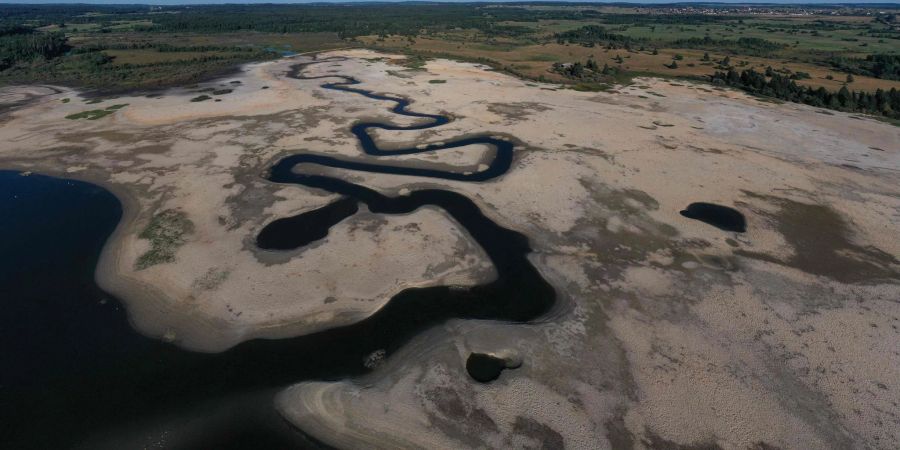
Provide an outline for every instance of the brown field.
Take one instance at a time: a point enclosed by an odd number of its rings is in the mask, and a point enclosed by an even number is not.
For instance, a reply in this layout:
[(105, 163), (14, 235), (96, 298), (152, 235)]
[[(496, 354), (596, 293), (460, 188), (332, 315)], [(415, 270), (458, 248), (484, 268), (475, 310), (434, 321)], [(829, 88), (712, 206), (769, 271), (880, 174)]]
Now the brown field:
[[(546, 79), (560, 82), (568, 81), (563, 77), (550, 71), (554, 62), (585, 61), (592, 56), (600, 65), (608, 64), (612, 67), (619, 66), (612, 59), (619, 55), (626, 59), (621, 68), (632, 73), (682, 77), (701, 77), (714, 74), (716, 63), (701, 61), (704, 50), (660, 49), (658, 55), (652, 55), (650, 51), (638, 52), (629, 52), (625, 50), (607, 50), (601, 47), (586, 47), (575, 45), (562, 45), (555, 43), (519, 46), (498, 40), (492, 45), (474, 42), (456, 41), (418, 37), (411, 44), (406, 38), (390, 37), (382, 41), (376, 41), (375, 37), (363, 37), (362, 41), (367, 45), (380, 49), (403, 50), (452, 56), (470, 59), (487, 58), (499, 65), (508, 67), (524, 75), (535, 78), (542, 76)], [(760, 71), (771, 65), (774, 69), (787, 68), (795, 72), (808, 72), (813, 78), (797, 81), (803, 85), (837, 90), (844, 85), (845, 74), (812, 64), (755, 57), (731, 56), (732, 64), (739, 70), (752, 67)], [(879, 88), (885, 89), (900, 88), (900, 81), (886, 80), (856, 75), (855, 81), (847, 87), (853, 90), (873, 91)], [(675, 70), (664, 66), (671, 62), (676, 53), (684, 56)], [(713, 61), (719, 60), (727, 55), (710, 52), (710, 56)], [(830, 75), (835, 79), (827, 80), (826, 75)], [(746, 61), (747, 65), (741, 65), (741, 61)]]

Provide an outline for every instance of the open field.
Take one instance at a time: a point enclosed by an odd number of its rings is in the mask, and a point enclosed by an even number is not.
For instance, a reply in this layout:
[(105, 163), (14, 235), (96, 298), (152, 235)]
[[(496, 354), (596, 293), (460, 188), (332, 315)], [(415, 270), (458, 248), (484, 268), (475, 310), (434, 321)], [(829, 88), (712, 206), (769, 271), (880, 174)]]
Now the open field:
[[(835, 91), (843, 87), (846, 74), (817, 65), (786, 60), (744, 56), (736, 56), (721, 52), (686, 49), (658, 49), (658, 55), (653, 55), (650, 50), (629, 52), (623, 49), (608, 50), (598, 47), (586, 47), (575, 45), (561, 45), (554, 42), (536, 45), (487, 44), (418, 37), (411, 44), (407, 38), (393, 37), (380, 40), (374, 37), (361, 37), (361, 41), (366, 45), (379, 49), (420, 52), (426, 55), (438, 55), (463, 58), (469, 60), (487, 59), (502, 67), (508, 67), (514, 71), (536, 79), (540, 77), (559, 82), (566, 81), (565, 77), (550, 71), (554, 63), (581, 61), (593, 58), (601, 65), (608, 64), (613, 67), (620, 67), (626, 72), (641, 75), (656, 75), (668, 77), (702, 77), (714, 74), (716, 64), (700, 60), (705, 52), (716, 61), (729, 55), (740, 68), (754, 68), (763, 72), (768, 65), (778, 69), (785, 67), (795, 72), (805, 72), (811, 74), (811, 79), (798, 80), (799, 84), (815, 87), (823, 87)], [(876, 79), (871, 77), (857, 76), (851, 87), (856, 90), (900, 89), (900, 81)], [(669, 69), (665, 66), (671, 63), (675, 55), (683, 55), (685, 59), (680, 61), (677, 69)], [(613, 59), (620, 54), (626, 62), (618, 65)]]

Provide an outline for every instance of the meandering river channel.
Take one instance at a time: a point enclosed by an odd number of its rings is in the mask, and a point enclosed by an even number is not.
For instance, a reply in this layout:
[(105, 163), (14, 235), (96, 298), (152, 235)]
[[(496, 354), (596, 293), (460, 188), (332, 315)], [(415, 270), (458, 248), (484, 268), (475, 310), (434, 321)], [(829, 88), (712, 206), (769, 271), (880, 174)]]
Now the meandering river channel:
[(259, 247), (276, 251), (296, 248), (325, 237), (329, 228), (357, 212), (360, 202), (375, 214), (406, 214), (428, 205), (445, 211), (482, 247), (496, 268), (497, 277), (491, 282), (465, 289), (442, 286), (407, 289), (397, 294), (379, 312), (356, 324), (296, 338), (276, 340), (251, 340), (218, 354), (195, 353), (137, 334), (128, 324), (122, 306), (95, 286), (92, 275), (100, 249), (121, 218), (121, 204), (108, 192), (91, 184), (36, 175), (26, 177), (14, 172), (0, 172), (0, 251), (0, 338), (0, 365), (0, 422), (3, 443), (11, 448), (62, 448), (100, 441), (111, 448), (152, 445), (147, 436), (159, 437), (158, 424), (183, 424), (166, 436), (168, 448), (308, 447), (318, 445), (290, 428), (272, 409), (272, 397), (280, 388), (303, 380), (344, 378), (366, 373), (365, 358), (376, 351), (384, 351), (387, 357), (422, 330), (454, 317), (528, 322), (547, 312), (555, 301), (555, 292), (526, 257), (531, 251), (527, 238), (488, 219), (471, 199), (447, 189), (422, 189), (394, 198), (336, 177), (302, 174), (296, 167), (313, 163), (340, 169), (476, 182), (486, 181), (506, 173), (511, 166), (514, 143), (486, 135), (465, 138), (423, 148), (379, 149), (368, 130), (421, 130), (449, 123), (449, 117), (409, 111), (409, 100), (376, 94), (353, 86), (360, 82), (344, 76), (303, 77), (303, 68), (322, 61), (296, 65), (288, 76), (299, 79), (333, 79), (321, 87), (394, 102), (392, 113), (429, 120), (409, 127), (382, 123), (358, 123), (351, 129), (366, 154), (374, 156), (409, 155), (484, 143), (494, 149), (494, 157), (486, 169), (469, 173), (371, 163), (299, 152), (275, 163), (268, 180), (319, 189), (342, 195), (341, 199), (322, 208), (272, 222), (257, 236)]

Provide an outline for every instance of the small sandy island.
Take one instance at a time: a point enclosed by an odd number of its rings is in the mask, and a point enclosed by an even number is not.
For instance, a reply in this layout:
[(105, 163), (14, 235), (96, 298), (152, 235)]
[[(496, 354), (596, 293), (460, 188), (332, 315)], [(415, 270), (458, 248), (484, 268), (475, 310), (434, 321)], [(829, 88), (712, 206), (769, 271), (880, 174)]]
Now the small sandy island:
[[(662, 448), (898, 448), (900, 439), (900, 128), (869, 118), (762, 100), (704, 84), (647, 79), (605, 92), (581, 92), (520, 80), (475, 64), (434, 59), (417, 71), (398, 64), (403, 57), (352, 49), (326, 54), (303, 70), (306, 76), (344, 75), (358, 79), (363, 90), (410, 99), (412, 111), (450, 116), (450, 123), (426, 130), (372, 132), (381, 148), (426, 146), (484, 133), (516, 143), (513, 165), (505, 175), (482, 183), (318, 167), (296, 169), (341, 178), (393, 197), (428, 188), (446, 189), (469, 197), (493, 222), (526, 235), (534, 252), (528, 258), (557, 292), (557, 303), (548, 315), (527, 325), (456, 319), (426, 330), (363, 377), (334, 382), (298, 380), (275, 399), (280, 413), (304, 432), (332, 446), (362, 448), (435, 447)], [(427, 207), (402, 215), (376, 215), (365, 207), (331, 228), (325, 238), (292, 251), (259, 250), (255, 238), (271, 222), (330, 204), (340, 197), (321, 190), (266, 181), (269, 168), (284, 156), (303, 153), (464, 173), (483, 171), (494, 149), (480, 144), (435, 153), (382, 157), (364, 155), (350, 128), (360, 121), (413, 125), (425, 119), (392, 114), (393, 103), (321, 87), (329, 79), (297, 79), (287, 76), (293, 66), (313, 59), (302, 56), (246, 66), (237, 76), (162, 93), (90, 100), (69, 89), (43, 86), (0, 88), (0, 167), (92, 181), (114, 192), (124, 205), (125, 216), (105, 248), (96, 276), (101, 287), (126, 303), (132, 323), (142, 333), (195, 351), (218, 352), (250, 339), (298, 336), (358, 322), (374, 313), (405, 288), (431, 286), (474, 286), (498, 276), (484, 250), (443, 209)], [(725, 231), (679, 213), (695, 201), (734, 207), (746, 217), (746, 232)], [(480, 383), (466, 373), (466, 359), (475, 351), (511, 361), (494, 382)]]

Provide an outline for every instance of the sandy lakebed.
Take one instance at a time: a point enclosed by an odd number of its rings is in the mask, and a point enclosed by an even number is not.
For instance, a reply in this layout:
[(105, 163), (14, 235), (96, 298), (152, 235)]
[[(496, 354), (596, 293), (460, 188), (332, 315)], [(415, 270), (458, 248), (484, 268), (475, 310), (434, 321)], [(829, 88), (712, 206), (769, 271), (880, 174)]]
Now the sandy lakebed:
[[(378, 214), (360, 202), (357, 210), (329, 228), (326, 237), (292, 250), (261, 250), (255, 239), (269, 223), (337, 202), (342, 196), (326, 190), (268, 181), (269, 169), (284, 157), (304, 152), (334, 159), (465, 175), (487, 171), (498, 150), (484, 143), (428, 152), (465, 137), (485, 136), (515, 145), (509, 171), (484, 181), (355, 170), (328, 164), (304, 164), (293, 169), (298, 176), (335, 177), (397, 199), (426, 190), (446, 190), (470, 199), (488, 221), (528, 238), (528, 262), (556, 291), (552, 308), (525, 322), (447, 318), (417, 333), (395, 349), (371, 353), (364, 372), (336, 381), (300, 379), (278, 391), (272, 403), (280, 415), (319, 443), (346, 448), (440, 447), (651, 448), (897, 448), (900, 444), (900, 153), (900, 128), (868, 118), (787, 103), (773, 103), (703, 84), (647, 78), (606, 92), (581, 92), (517, 79), (476, 64), (435, 59), (418, 71), (397, 64), (402, 57), (363, 50), (347, 50), (248, 65), (232, 77), (160, 93), (91, 100), (70, 89), (36, 86), (1, 89), (0, 168), (71, 178), (104, 186), (122, 202), (123, 218), (105, 246), (95, 275), (99, 286), (125, 304), (130, 322), (140, 333), (195, 352), (216, 353), (254, 339), (294, 338), (356, 324), (384, 309), (392, 298), (409, 289), (447, 286), (460, 292), (492, 281), (501, 274), (484, 247), (445, 209), (428, 205), (403, 214)], [(382, 149), (419, 147), (423, 152), (382, 156), (365, 155), (350, 128), (364, 121), (410, 127), (430, 119), (393, 113), (394, 102), (322, 87), (337, 75), (355, 78), (361, 90), (410, 100), (409, 111), (450, 117), (445, 125), (415, 130), (376, 129), (370, 134)], [(725, 231), (679, 214), (694, 201), (734, 207), (746, 217), (746, 233)], [(466, 373), (466, 360), (474, 351), (513, 361), (492, 383), (478, 383)], [(309, 80), (288, 76), (299, 62)]]

